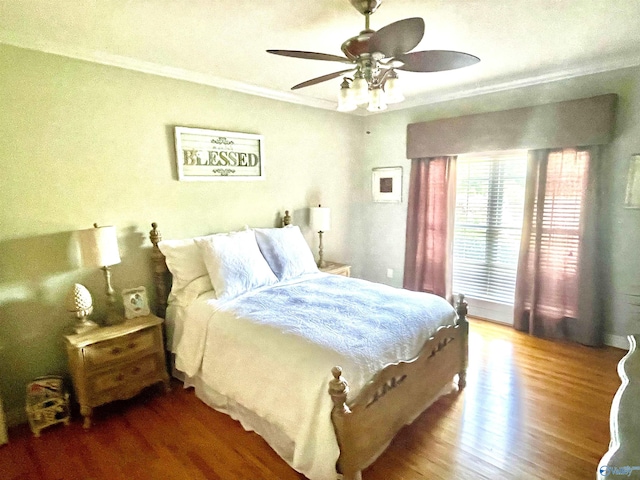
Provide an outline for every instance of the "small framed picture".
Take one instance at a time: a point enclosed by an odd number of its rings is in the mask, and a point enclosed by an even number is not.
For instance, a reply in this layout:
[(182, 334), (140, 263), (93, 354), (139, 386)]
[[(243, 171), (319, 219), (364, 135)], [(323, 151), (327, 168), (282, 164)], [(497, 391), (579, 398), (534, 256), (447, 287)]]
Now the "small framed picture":
[(630, 208), (640, 208), (640, 154), (635, 154), (631, 156), (629, 165), (625, 201), (625, 207)]
[(125, 315), (126, 319), (129, 319), (141, 316), (145, 316), (150, 314), (150, 310), (145, 287), (141, 286), (136, 288), (126, 289), (122, 291)]
[(402, 201), (402, 167), (386, 167), (382, 168), (374, 168), (372, 171), (372, 193), (374, 202), (399, 203)]

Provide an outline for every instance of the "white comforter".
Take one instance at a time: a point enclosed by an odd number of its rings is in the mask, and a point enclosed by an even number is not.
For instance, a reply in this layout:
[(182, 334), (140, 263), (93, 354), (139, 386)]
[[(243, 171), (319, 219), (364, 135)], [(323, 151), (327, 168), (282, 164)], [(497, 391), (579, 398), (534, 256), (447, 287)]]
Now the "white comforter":
[(454, 309), (442, 298), (341, 276), (316, 273), (253, 291), (229, 301), (219, 301), (205, 294), (185, 309), (183, 325), (176, 325), (177, 336), (174, 340), (177, 368), (192, 377), (198, 376), (206, 385), (279, 428), (295, 444), (292, 458), (285, 459), (297, 470), (312, 480), (335, 480), (335, 465), (339, 451), (330, 417), (332, 405), (327, 391), (331, 367), (341, 365), (354, 397), (375, 372), (387, 364), (414, 358), (424, 343), (440, 326), (453, 324), (456, 316)]

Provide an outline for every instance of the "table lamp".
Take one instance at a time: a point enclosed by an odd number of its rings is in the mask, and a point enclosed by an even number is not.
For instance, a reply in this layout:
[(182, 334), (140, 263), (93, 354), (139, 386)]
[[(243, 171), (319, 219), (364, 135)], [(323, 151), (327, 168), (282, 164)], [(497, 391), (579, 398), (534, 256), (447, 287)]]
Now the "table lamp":
[(118, 247), (116, 231), (114, 226), (99, 226), (94, 223), (94, 228), (77, 231), (77, 236), (80, 249), (80, 259), (83, 266), (99, 267), (103, 270), (106, 284), (107, 314), (107, 324), (112, 324), (117, 323), (122, 320), (115, 307), (116, 303), (115, 292), (111, 284), (111, 271), (110, 267), (121, 262)]
[(326, 263), (323, 258), (323, 233), (330, 230), (330, 209), (326, 207), (322, 207), (319, 204), (318, 207), (310, 207), (310, 225), (313, 230), (318, 232), (319, 236), (319, 256), (317, 265), (320, 268), (326, 267)]

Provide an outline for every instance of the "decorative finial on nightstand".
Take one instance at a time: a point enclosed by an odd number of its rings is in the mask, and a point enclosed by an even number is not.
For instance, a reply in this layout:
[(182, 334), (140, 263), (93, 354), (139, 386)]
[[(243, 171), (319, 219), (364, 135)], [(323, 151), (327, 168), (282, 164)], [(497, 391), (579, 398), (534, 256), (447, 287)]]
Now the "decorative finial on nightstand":
[(282, 222), (283, 226), (287, 226), (291, 224), (291, 217), (289, 213), (289, 210), (285, 210), (285, 214), (282, 220)]

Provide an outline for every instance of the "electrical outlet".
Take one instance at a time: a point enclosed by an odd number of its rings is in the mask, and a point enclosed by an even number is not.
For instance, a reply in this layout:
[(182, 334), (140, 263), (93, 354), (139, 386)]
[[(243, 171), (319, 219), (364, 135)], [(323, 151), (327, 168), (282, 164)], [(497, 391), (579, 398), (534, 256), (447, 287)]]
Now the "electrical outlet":
[(386, 275), (388, 279), (389, 278), (393, 278), (394, 273), (393, 269), (389, 268), (388, 267)]

